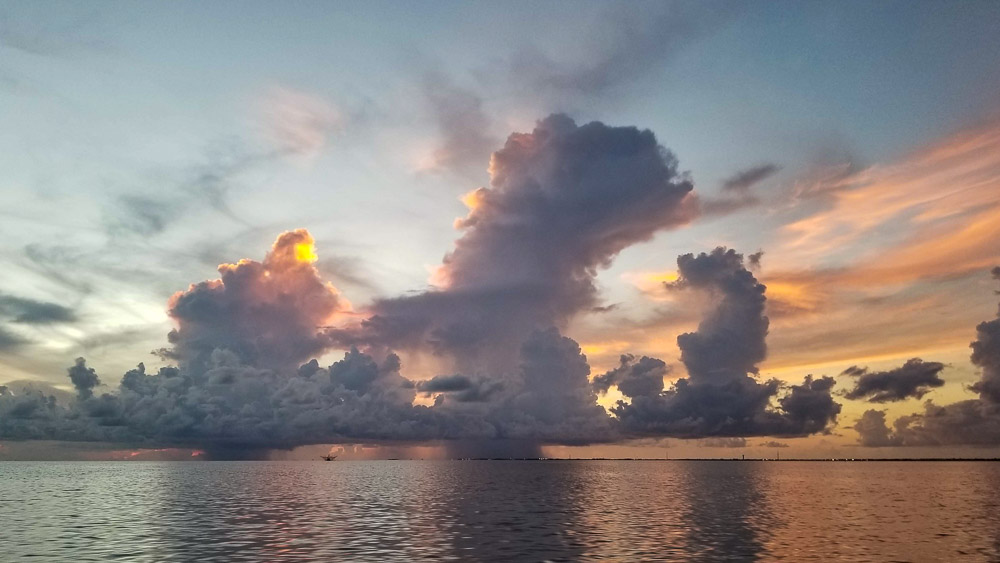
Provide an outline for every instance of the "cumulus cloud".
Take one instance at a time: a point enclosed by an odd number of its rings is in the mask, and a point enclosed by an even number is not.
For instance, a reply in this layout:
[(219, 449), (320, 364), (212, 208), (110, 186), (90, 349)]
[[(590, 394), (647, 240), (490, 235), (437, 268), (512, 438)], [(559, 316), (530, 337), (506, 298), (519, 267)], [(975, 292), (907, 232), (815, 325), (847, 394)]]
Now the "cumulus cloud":
[(371, 343), (427, 349), (456, 358), (461, 371), (484, 368), (494, 371), (509, 370), (525, 335), (533, 329), (564, 325), (571, 316), (599, 304), (594, 278), (624, 248), (652, 237), (656, 232), (686, 223), (696, 212), (690, 204), (691, 181), (678, 171), (676, 158), (658, 143), (652, 132), (631, 127), (613, 127), (597, 122), (579, 125), (565, 115), (553, 115), (539, 122), (532, 133), (514, 133), (490, 161), (491, 187), (478, 189), (464, 198), (471, 211), (456, 224), (463, 232), (437, 273), (439, 288), (421, 294), (381, 300), (372, 305), (373, 316), (355, 329), (332, 332), (344, 344)]
[(93, 388), (100, 385), (100, 380), (93, 368), (87, 368), (85, 358), (76, 358), (74, 366), (68, 369), (69, 378), (78, 392), (78, 396), (82, 399), (89, 399), (93, 394)]
[(628, 397), (646, 396), (658, 395), (663, 389), (663, 379), (670, 371), (666, 363), (659, 359), (644, 356), (637, 359), (634, 355), (625, 354), (620, 357), (620, 366), (594, 377), (592, 384), (595, 390), (600, 393), (606, 393), (612, 385), (617, 386), (620, 391)]
[[(980, 394), (983, 399), (995, 403), (1000, 403), (1000, 309), (996, 319), (980, 323), (977, 327), (977, 340), (971, 344), (972, 350), (971, 361), (982, 369), (982, 375), (980, 381), (973, 385), (972, 389)], [(1000, 280), (1000, 267), (995, 267), (990, 272), (995, 279)]]
[(168, 357), (183, 359), (182, 367), (202, 369), (216, 350), (223, 349), (234, 353), (247, 365), (276, 368), (285, 367), (302, 362), (327, 347), (328, 343), (320, 328), (332, 321), (335, 314), (348, 307), (334, 287), (322, 280), (313, 264), (317, 260), (311, 235), (302, 229), (281, 234), (262, 262), (247, 260), (219, 266), (220, 279), (193, 284), (189, 289), (175, 294), (169, 301), (168, 313), (179, 325), (168, 335), (172, 348), (164, 351)]
[[(303, 229), (281, 234), (263, 261), (246, 260), (220, 266), (221, 279), (196, 284), (170, 298), (169, 313), (178, 325), (170, 334), (171, 347), (161, 352), (179, 363), (150, 373), (142, 363), (122, 377), (116, 393), (95, 394), (102, 379), (80, 357), (67, 373), (78, 394), (69, 404), (59, 405), (54, 394), (28, 387), (17, 393), (8, 386), (0, 394), (0, 437), (11, 439), (52, 439), (178, 445), (206, 448), (210, 457), (239, 456), (265, 448), (286, 448), (302, 444), (356, 440), (507, 440), (529, 445), (535, 450), (540, 443), (584, 443), (610, 439), (616, 434), (587, 381), (590, 369), (577, 344), (553, 328), (529, 333), (517, 355), (518, 369), (486, 376), (445, 375), (417, 384), (401, 375), (401, 358), (389, 351), (349, 349), (342, 359), (324, 368), (312, 355), (327, 350), (330, 344), (321, 326), (345, 306), (335, 289), (320, 280), (313, 264), (316, 259), (312, 237)], [(413, 404), (417, 392), (440, 394), (433, 408)]]
[(873, 403), (900, 401), (910, 398), (921, 398), (933, 389), (945, 385), (939, 374), (945, 368), (944, 364), (936, 362), (925, 362), (917, 357), (908, 361), (902, 366), (888, 371), (872, 372), (854, 365), (843, 372), (844, 374), (857, 378), (854, 383), (854, 387), (845, 394), (846, 398), (854, 400), (863, 399)]
[(777, 380), (759, 381), (757, 364), (765, 359), (768, 319), (765, 314), (765, 287), (744, 267), (743, 256), (730, 249), (717, 248), (710, 253), (678, 257), (678, 279), (667, 284), (673, 290), (705, 290), (716, 298), (717, 304), (700, 323), (696, 332), (682, 334), (676, 339), (689, 377), (678, 379), (670, 389), (657, 394), (632, 396), (630, 402), (621, 401), (612, 410), (627, 431), (647, 435), (663, 435), (684, 438), (707, 437), (798, 436), (827, 431), (835, 422), (841, 406), (832, 399), (833, 378), (807, 376), (802, 384), (785, 386)]
[[(924, 405), (923, 411), (897, 418), (889, 429), (883, 411), (868, 410), (854, 426), (859, 435), (859, 444), (866, 446), (875, 446), (996, 445), (1000, 444), (1000, 393), (997, 393), (1000, 361), (1000, 310), (996, 318), (977, 325), (977, 338), (971, 345), (972, 350), (971, 361), (982, 369), (980, 380), (969, 388), (978, 393), (980, 397), (940, 406), (928, 400)], [(1000, 268), (993, 268), (992, 276), (1000, 281)]]

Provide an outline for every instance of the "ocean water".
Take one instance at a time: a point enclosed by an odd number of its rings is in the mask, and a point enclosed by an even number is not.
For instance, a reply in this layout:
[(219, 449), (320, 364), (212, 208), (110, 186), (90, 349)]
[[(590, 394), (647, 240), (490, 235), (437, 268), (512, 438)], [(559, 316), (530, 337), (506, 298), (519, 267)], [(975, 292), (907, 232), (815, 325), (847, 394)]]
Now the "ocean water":
[(435, 560), (478, 561), (652, 561), (777, 560), (794, 561), (1000, 561), (1000, 462), (867, 462), (559, 461), (339, 461), (335, 462), (0, 462), (0, 560), (71, 561), (404, 561)]

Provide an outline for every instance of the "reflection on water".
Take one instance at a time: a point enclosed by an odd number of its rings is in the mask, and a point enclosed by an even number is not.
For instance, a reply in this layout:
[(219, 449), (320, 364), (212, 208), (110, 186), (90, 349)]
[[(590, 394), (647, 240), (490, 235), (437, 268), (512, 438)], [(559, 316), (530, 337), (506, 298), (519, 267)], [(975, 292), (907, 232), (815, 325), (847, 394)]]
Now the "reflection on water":
[(576, 560), (751, 560), (759, 558), (791, 560), (997, 560), (1000, 553), (1000, 464), (951, 462), (904, 463), (750, 462), (588, 462), (385, 461), (381, 462), (53, 463), (0, 462), (0, 558), (92, 561), (119, 558), (132, 561), (417, 560), (507, 561)]

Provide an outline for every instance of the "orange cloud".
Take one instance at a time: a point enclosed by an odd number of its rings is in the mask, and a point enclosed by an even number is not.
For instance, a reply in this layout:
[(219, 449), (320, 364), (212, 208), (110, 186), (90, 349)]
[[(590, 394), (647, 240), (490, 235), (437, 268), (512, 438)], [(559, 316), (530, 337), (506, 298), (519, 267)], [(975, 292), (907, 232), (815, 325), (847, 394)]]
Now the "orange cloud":
[(892, 164), (873, 166), (849, 176), (832, 180), (833, 185), (816, 191), (829, 194), (833, 203), (826, 209), (785, 226), (782, 231), (790, 237), (770, 254), (796, 259), (823, 258), (838, 254), (848, 254), (854, 262), (837, 275), (838, 282), (863, 287), (905, 284), (921, 279), (965, 274), (994, 264), (1000, 257), (997, 242), (1000, 231), (1000, 121), (955, 134)]

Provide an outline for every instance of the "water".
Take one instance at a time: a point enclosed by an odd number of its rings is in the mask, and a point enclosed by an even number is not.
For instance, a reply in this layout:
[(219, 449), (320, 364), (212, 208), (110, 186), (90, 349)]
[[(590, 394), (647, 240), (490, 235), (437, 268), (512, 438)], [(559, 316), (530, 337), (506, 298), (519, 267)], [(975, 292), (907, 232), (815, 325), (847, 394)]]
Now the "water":
[(133, 561), (409, 561), (434, 559), (471, 561), (612, 560), (710, 561), (715, 560), (1000, 561), (1000, 463), (953, 462), (845, 463), (828, 462), (582, 461), (522, 462), (486, 461), (196, 462), (0, 463), (0, 560), (104, 561), (114, 559)]

